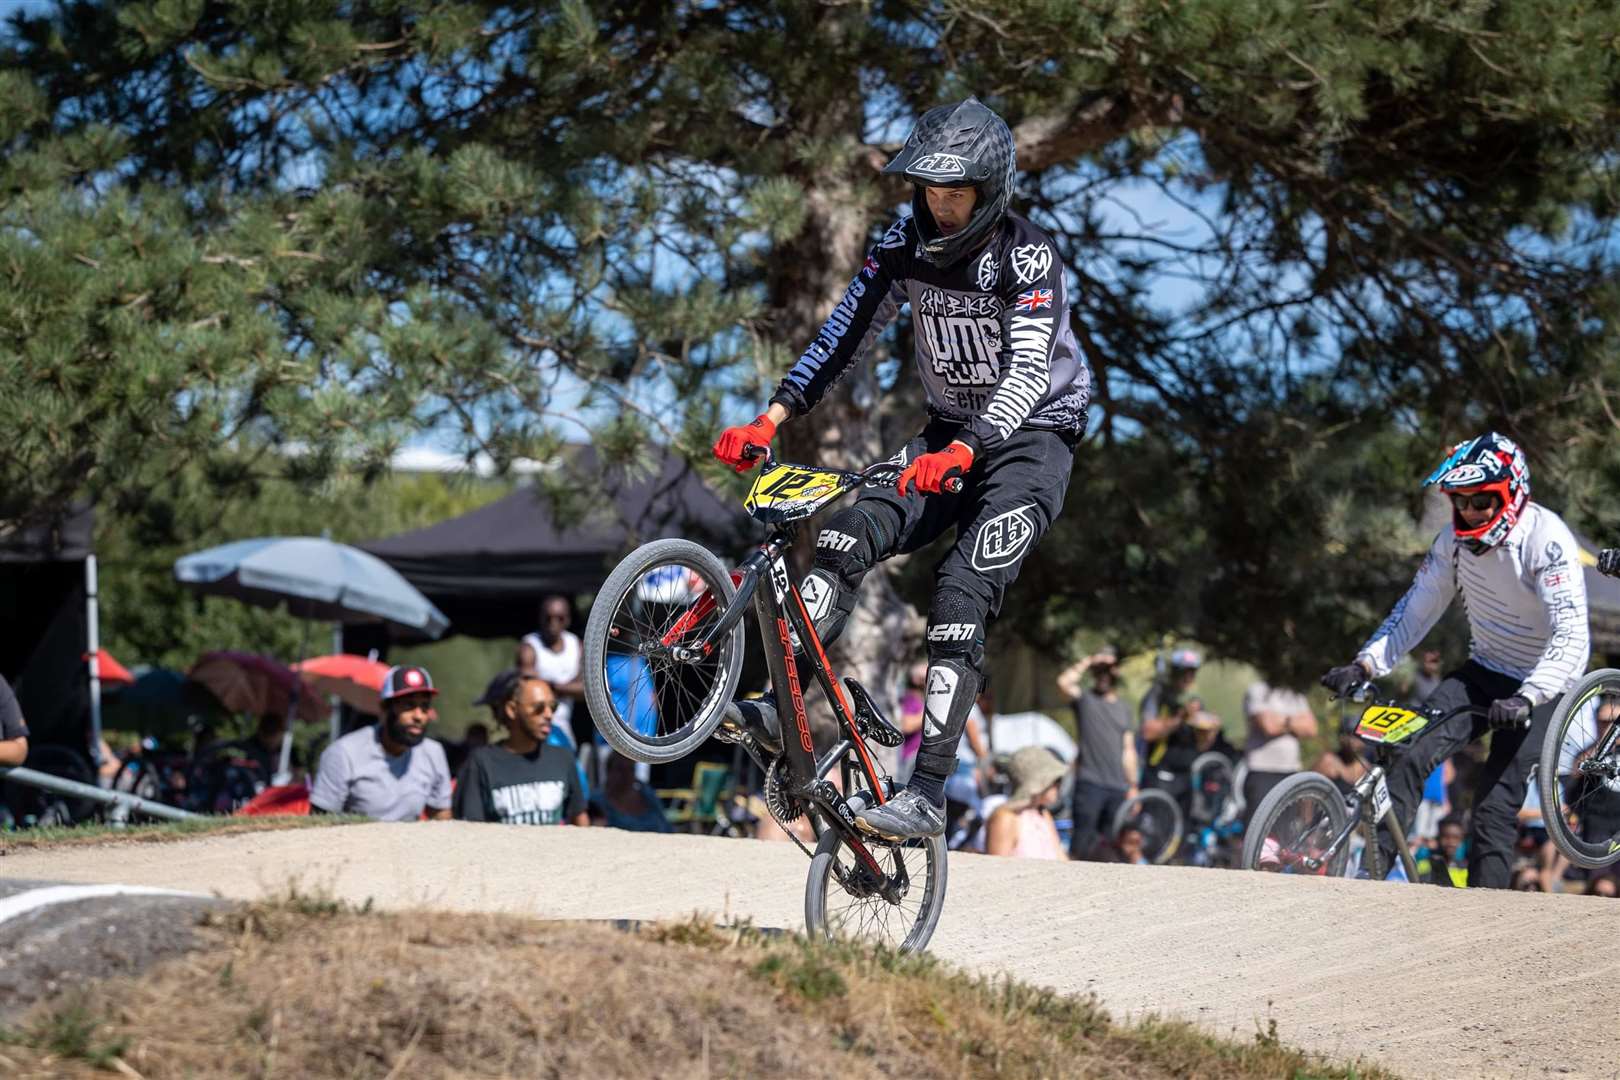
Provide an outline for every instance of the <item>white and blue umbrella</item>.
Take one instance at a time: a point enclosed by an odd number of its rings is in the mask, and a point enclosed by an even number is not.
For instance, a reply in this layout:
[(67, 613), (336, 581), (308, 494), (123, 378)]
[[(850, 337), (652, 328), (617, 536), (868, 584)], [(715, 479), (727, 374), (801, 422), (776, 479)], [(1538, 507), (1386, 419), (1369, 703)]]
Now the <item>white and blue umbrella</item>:
[(438, 638), (450, 625), (445, 615), (392, 567), (370, 554), (350, 546), (315, 537), (266, 537), (233, 542), (179, 558), (173, 567), (176, 580), (202, 593), (230, 597), (270, 609), (285, 604), (290, 613), (307, 619), (347, 623), (383, 622)]
[[(285, 605), (290, 613), (306, 620), (306, 640), (300, 648), (300, 662), (306, 649), (309, 620), (349, 623), (385, 622), (437, 638), (450, 626), (446, 616), (393, 568), (369, 553), (324, 538), (306, 537), (266, 537), (233, 542), (182, 557), (174, 565), (175, 579), (197, 591), (271, 608)], [(289, 703), (279, 767), (271, 783), (278, 785), (288, 782), (294, 718), (298, 702), (297, 682)]]

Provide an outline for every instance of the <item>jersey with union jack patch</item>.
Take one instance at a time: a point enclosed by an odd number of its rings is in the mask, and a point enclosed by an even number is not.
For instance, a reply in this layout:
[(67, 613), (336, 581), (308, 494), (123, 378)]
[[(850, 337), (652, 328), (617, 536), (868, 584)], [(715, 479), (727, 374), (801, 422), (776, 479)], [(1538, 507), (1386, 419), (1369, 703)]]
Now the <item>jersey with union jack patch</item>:
[(909, 303), (913, 325), (914, 359), (932, 416), (962, 424), (959, 438), (977, 453), (992, 451), (1019, 428), (1076, 432), (1084, 430), (1092, 380), (1070, 324), (1063, 264), (1051, 236), (1022, 216), (1010, 211), (985, 245), (952, 265), (942, 267), (922, 256), (919, 225), (910, 215), (899, 218), (871, 248), (864, 263), (814, 339), (771, 397), (799, 416), (814, 408), (833, 385), (868, 354), (882, 331)]

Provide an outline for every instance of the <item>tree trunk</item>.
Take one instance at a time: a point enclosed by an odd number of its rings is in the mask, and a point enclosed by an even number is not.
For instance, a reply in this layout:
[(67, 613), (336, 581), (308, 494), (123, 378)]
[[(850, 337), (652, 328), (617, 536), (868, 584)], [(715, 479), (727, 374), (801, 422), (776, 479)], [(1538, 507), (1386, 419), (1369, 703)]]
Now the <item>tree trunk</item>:
[[(806, 178), (807, 223), (794, 241), (779, 250), (771, 282), (772, 308), (781, 313), (772, 335), (796, 350), (809, 343), (862, 264), (875, 214), (880, 212), (864, 158), (837, 172), (826, 172)], [(870, 572), (862, 585), (858, 605), (828, 656), (838, 674), (858, 678), (892, 722), (899, 722), (899, 678), (908, 660), (919, 652), (924, 618), (898, 595), (892, 580), (892, 562)], [(883, 459), (896, 448), (881, 444), (878, 387), (874, 367), (883, 354), (880, 346), (855, 369), (808, 415), (784, 426), (778, 443), (785, 459), (856, 470)], [(810, 521), (795, 554), (800, 575), (809, 568), (819, 520)], [(812, 705), (812, 721), (820, 727), (832, 724), (831, 712), (818, 696)], [(882, 758), (892, 772), (896, 752), (885, 751)], [(858, 109), (844, 130), (859, 131)]]

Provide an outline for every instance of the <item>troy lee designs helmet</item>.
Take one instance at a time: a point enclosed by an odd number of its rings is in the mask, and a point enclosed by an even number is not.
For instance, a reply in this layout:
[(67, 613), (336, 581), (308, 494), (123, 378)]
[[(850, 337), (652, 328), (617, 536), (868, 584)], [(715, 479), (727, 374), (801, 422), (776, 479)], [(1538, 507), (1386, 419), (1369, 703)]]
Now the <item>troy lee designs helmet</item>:
[[(1013, 135), (1004, 120), (973, 97), (959, 103), (937, 107), (924, 114), (909, 135), (903, 148), (882, 172), (901, 176), (915, 186), (912, 208), (922, 236), (922, 255), (940, 267), (949, 266), (980, 249), (1004, 217), (1015, 181), (1016, 169)], [(979, 196), (968, 224), (952, 236), (942, 235), (927, 207), (923, 186), (976, 188)]]
[(1469, 528), (1453, 506), (1453, 524), (1456, 537), (1477, 554), (1501, 544), (1517, 523), (1530, 497), (1530, 478), (1526, 457), (1516, 442), (1494, 431), (1456, 445), (1425, 481), (1425, 486), (1437, 484), (1444, 495), (1487, 493), (1497, 495), (1497, 511), (1478, 528)]

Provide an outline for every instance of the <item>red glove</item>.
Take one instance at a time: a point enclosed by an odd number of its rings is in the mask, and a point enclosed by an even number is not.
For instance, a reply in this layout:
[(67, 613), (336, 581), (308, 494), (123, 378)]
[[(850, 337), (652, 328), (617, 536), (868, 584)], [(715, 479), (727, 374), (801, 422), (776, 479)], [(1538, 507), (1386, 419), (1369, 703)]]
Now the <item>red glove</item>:
[(916, 490), (925, 494), (936, 494), (941, 492), (943, 483), (947, 478), (965, 476), (972, 466), (975, 454), (965, 443), (954, 441), (942, 451), (924, 454), (912, 461), (899, 476), (896, 487), (901, 496), (906, 496), (908, 483), (914, 481)]
[(750, 470), (759, 459), (743, 456), (744, 448), (749, 445), (767, 447), (777, 431), (777, 424), (771, 420), (768, 414), (761, 414), (748, 425), (730, 427), (723, 431), (713, 448), (714, 456), (740, 473)]

